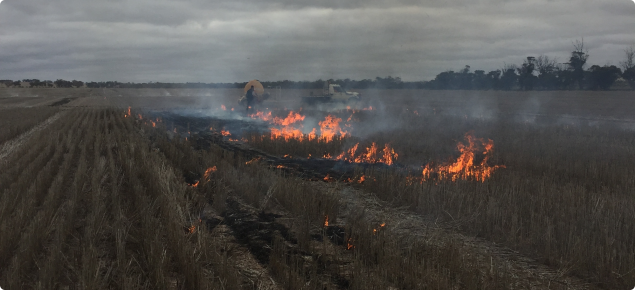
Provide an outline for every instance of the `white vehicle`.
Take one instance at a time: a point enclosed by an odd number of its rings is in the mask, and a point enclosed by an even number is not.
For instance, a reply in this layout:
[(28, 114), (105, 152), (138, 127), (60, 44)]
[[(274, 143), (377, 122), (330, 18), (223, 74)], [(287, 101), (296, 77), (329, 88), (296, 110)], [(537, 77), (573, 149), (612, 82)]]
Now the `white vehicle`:
[(323, 88), (322, 95), (315, 95), (311, 91), (311, 95), (307, 97), (302, 97), (302, 102), (309, 104), (324, 102), (344, 102), (348, 103), (355, 102), (361, 100), (361, 95), (356, 92), (350, 92), (343, 89), (340, 85), (336, 84), (331, 84), (326, 81)]

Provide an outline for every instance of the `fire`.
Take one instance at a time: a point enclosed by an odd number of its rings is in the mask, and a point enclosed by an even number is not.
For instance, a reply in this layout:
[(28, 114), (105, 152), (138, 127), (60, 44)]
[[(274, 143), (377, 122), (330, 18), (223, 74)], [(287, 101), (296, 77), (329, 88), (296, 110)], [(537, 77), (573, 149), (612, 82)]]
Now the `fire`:
[(212, 173), (216, 172), (218, 167), (214, 166), (209, 168), (205, 171), (203, 178), (204, 176), (204, 180), (209, 180), (210, 177)]
[(286, 166), (282, 165), (277, 165), (276, 167), (277, 169), (281, 169), (288, 168)]
[(398, 154), (394, 150), (389, 144), (385, 144), (383, 150), (379, 150), (375, 142), (373, 142), (371, 147), (367, 147), (365, 152), (360, 152), (360, 154), (357, 154), (359, 143), (350, 148), (349, 150), (345, 151), (335, 158), (335, 160), (339, 160), (351, 162), (356, 163), (383, 163), (387, 165), (391, 165), (398, 159)]
[(255, 162), (257, 162), (263, 158), (259, 156), (259, 157), (254, 158), (251, 160), (246, 162), (245, 164), (247, 165), (251, 164)]
[(223, 136), (231, 136), (231, 133), (227, 130), (221, 130), (222, 137)]
[(372, 111), (373, 109), (373, 107), (371, 106), (367, 107), (369, 108), (364, 108), (361, 110), (366, 111)]
[(188, 231), (191, 235), (192, 234), (195, 232), (196, 228), (196, 227), (195, 225), (191, 225), (188, 229)]
[[(431, 179), (435, 174), (439, 180), (448, 179), (455, 181), (459, 179), (474, 179), (483, 182), (492, 175), (497, 168), (505, 168), (504, 165), (489, 166), (487, 162), (494, 148), (494, 142), (490, 139), (486, 142), (481, 138), (475, 138), (472, 131), (465, 133), (466, 144), (459, 142), (457, 148), (461, 154), (453, 163), (449, 164), (436, 166), (428, 164), (423, 168), (422, 175), (422, 181)], [(481, 150), (483, 157), (480, 163), (475, 164), (476, 153)]]
[(324, 227), (328, 227), (329, 225), (329, 219), (328, 215), (325, 215)]
[(358, 181), (358, 183), (363, 183), (365, 180), (365, 175), (362, 175)]
[(273, 123), (276, 124), (284, 126), (288, 126), (297, 122), (305, 120), (305, 116), (300, 115), (299, 113), (295, 113), (291, 110), (286, 118), (282, 118), (276, 117), (273, 119)]
[(264, 121), (269, 121), (272, 119), (271, 112), (268, 112), (266, 115), (265, 113), (261, 111), (258, 111), (254, 114), (250, 114), (249, 117), (251, 117), (253, 119), (260, 119)]
[(224, 111), (226, 111), (227, 110), (225, 105), (221, 105), (221, 109)]
[(279, 128), (271, 128), (271, 137), (275, 139), (276, 138), (283, 138), (288, 141), (290, 139), (301, 139), (305, 136), (299, 128), (302, 128), (302, 124), (295, 125), (299, 127), (294, 127), (294, 124), (303, 121), (305, 118), (305, 116), (290, 111), (287, 117), (283, 118), (275, 117), (273, 118), (272, 123), (283, 127)]
[(196, 183), (190, 185), (193, 187), (196, 188), (198, 185), (200, 181), (197, 180)]
[(143, 120), (143, 118), (141, 114), (139, 112), (138, 116), (139, 120)]
[(347, 240), (347, 244), (346, 249), (349, 250), (353, 249), (356, 247), (353, 244), (353, 240), (352, 238), (348, 238)]
[(380, 228), (374, 229), (373, 230), (373, 234), (376, 234), (377, 233), (379, 229), (383, 228), (386, 224), (387, 223), (383, 223), (378, 227)]
[(124, 117), (127, 118), (129, 116), (131, 116), (131, 107), (129, 106), (127, 110), (127, 113), (124, 114)]
[(324, 121), (319, 122), (321, 133), (321, 137), (327, 142), (332, 141), (335, 135), (339, 134), (342, 136), (346, 136), (347, 132), (341, 130), (339, 124), (343, 119), (330, 115), (326, 116)]

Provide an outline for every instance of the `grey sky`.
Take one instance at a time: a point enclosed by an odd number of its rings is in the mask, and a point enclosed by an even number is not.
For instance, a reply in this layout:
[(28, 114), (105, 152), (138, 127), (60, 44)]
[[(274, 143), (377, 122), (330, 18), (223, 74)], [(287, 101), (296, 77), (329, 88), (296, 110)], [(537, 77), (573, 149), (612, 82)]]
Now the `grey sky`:
[(623, 49), (635, 42), (635, 3), (631, 0), (395, 0), (331, 0), (221, 1), (189, 0), (121, 0), (99, 1), (73, 0), (4, 0), (0, 5), (0, 79), (74, 79), (88, 81), (234, 82), (253, 79), (268, 80), (308, 80), (335, 78), (361, 79), (392, 75), (407, 80), (428, 80), (444, 70), (459, 70), (466, 65), (487, 71), (501, 68), (504, 63), (520, 64), (526, 56), (550, 55), (565, 63), (574, 40), (583, 38), (590, 55), (589, 64), (618, 64), (623, 57)]

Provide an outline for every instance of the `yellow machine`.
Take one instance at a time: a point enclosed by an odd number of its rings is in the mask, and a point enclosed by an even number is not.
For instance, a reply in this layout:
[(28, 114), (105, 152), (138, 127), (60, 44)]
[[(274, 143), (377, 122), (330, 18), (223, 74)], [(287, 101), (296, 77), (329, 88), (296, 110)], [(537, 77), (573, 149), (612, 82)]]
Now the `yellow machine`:
[(254, 93), (253, 91), (254, 99), (253, 104), (260, 104), (269, 98), (270, 96), (269, 94), (265, 92), (263, 85), (257, 80), (251, 80), (245, 85), (243, 94), (239, 100), (239, 104), (241, 105), (245, 105), (247, 104), (246, 95), (247, 91), (252, 87), (250, 86), (254, 86)]

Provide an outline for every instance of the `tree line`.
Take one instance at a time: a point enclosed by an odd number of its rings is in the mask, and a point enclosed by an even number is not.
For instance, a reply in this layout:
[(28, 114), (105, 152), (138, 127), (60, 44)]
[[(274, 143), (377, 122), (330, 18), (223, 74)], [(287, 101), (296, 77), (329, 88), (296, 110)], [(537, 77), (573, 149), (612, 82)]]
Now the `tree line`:
[(620, 62), (619, 66), (611, 65), (593, 65), (587, 68), (587, 62), (589, 58), (588, 50), (584, 46), (583, 40), (579, 40), (574, 43), (574, 49), (565, 63), (559, 63), (556, 58), (543, 55), (536, 57), (528, 56), (521, 65), (507, 64), (500, 69), (488, 72), (481, 70), (470, 71), (470, 65), (457, 72), (448, 71), (438, 74), (435, 79), (427, 83), (426, 87), (430, 89), (489, 90), (487, 89), (502, 90), (570, 90), (574, 89), (585, 90), (609, 90), (618, 79), (623, 79), (625, 88), (635, 89), (635, 46), (631, 46), (624, 50), (624, 60)]
[[(587, 66), (589, 55), (582, 39), (573, 43), (574, 48), (570, 55), (567, 62), (559, 63), (557, 58), (544, 55), (526, 57), (522, 64), (504, 64), (502, 68), (487, 72), (480, 70), (471, 71), (471, 67), (467, 65), (462, 69), (456, 72), (451, 70), (439, 73), (432, 81), (404, 81), (399, 77), (377, 77), (373, 79), (354, 80), (348, 79), (335, 79), (308, 81), (262, 81), (263, 86), (270, 88), (295, 89), (321, 89), (326, 81), (331, 83), (338, 84), (347, 89), (419, 89), (448, 90), (605, 90), (610, 90), (618, 79), (623, 83), (621, 89), (635, 89), (635, 46), (632, 45), (624, 50), (624, 60), (617, 65), (597, 65)], [(103, 82), (84, 82), (75, 80), (69, 81), (59, 79), (55, 81), (32, 79), (26, 79), (21, 81), (0, 80), (6, 87), (23, 87), (24, 83), (31, 87), (42, 87), (75, 88), (81, 87), (96, 88), (163, 88), (168, 89), (193, 88), (243, 88), (247, 82), (222, 83), (176, 83), (156, 82), (140, 83), (109, 81)]]

